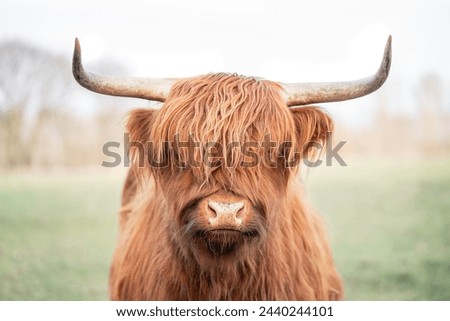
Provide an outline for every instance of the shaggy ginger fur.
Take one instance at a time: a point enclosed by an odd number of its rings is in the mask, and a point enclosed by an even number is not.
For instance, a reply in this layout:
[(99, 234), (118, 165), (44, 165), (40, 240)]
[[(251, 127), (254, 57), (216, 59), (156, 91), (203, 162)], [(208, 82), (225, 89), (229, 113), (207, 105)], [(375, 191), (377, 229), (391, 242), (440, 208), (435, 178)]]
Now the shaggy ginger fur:
[[(111, 268), (110, 281), (110, 295), (113, 300), (331, 300), (343, 298), (343, 291), (341, 280), (335, 268), (322, 221), (302, 200), (301, 189), (296, 183), (297, 167), (287, 167), (285, 160), (310, 155), (307, 142), (318, 141), (325, 143), (326, 133), (333, 130), (332, 120), (320, 109), (313, 107), (288, 109), (281, 97), (281, 88), (277, 83), (225, 74), (216, 74), (182, 80), (175, 84), (162, 109), (158, 111), (145, 109), (132, 111), (127, 126), (131, 140), (144, 144), (152, 142), (146, 154), (131, 150), (134, 162), (124, 187), (120, 223), (120, 233)], [(207, 230), (199, 202), (218, 196), (231, 200), (242, 199), (249, 205), (249, 218), (245, 228), (252, 229), (248, 237), (239, 236), (239, 242), (219, 236), (219, 242), (240, 245), (230, 255), (211, 255), (200, 250), (193, 236), (198, 229)], [(254, 158), (260, 160), (256, 166), (242, 166), (247, 157), (241, 153), (239, 148), (223, 148), (231, 142), (263, 142), (267, 134), (277, 146), (289, 141), (293, 147), (281, 152), (279, 148), (264, 149), (259, 145), (250, 149)], [(222, 160), (207, 167), (204, 145), (209, 142), (217, 143), (213, 160)], [(192, 153), (174, 143), (177, 139), (184, 142), (201, 142), (201, 146)], [(168, 166), (156, 168), (151, 166), (151, 158), (158, 161), (167, 160)], [(145, 157), (145, 167), (139, 167), (138, 157)]]

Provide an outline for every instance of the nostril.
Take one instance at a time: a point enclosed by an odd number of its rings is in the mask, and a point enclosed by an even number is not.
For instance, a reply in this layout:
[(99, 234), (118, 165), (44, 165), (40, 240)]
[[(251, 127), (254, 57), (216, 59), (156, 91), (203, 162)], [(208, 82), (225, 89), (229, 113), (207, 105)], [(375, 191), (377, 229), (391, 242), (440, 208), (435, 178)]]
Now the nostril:
[(244, 210), (243, 212), (244, 206), (243, 206), (241, 207), (238, 209), (237, 209), (236, 213), (236, 217), (239, 218), (241, 218), (243, 214)]
[(236, 204), (235, 207), (235, 213), (236, 217), (241, 217), (244, 211), (243, 212), (244, 207), (244, 203), (242, 202), (238, 202), (240, 203), (233, 203)]
[(208, 201), (208, 203), (207, 204), (210, 211), (211, 218), (215, 218), (217, 217), (217, 213), (216, 211), (217, 205), (213, 204), (217, 202), (212, 201)]

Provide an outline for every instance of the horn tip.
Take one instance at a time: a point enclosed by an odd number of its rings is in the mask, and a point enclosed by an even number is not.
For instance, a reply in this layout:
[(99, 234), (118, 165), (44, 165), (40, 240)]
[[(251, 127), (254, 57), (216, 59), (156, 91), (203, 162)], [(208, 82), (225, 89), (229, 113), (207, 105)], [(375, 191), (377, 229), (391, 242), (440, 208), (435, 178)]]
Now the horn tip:
[(392, 53), (392, 35), (389, 35), (387, 42), (387, 44), (390, 54), (391, 57)]
[(392, 56), (392, 37), (393, 36), (389, 35), (387, 40), (381, 65), (376, 75), (379, 81), (379, 83), (377, 89), (382, 86), (388, 77), (390, 71)]
[(79, 83), (83, 86), (82, 82), (83, 80), (82, 74), (84, 72), (81, 59), (81, 48), (80, 43), (78, 38), (75, 38), (75, 43), (72, 62), (72, 72), (74, 77), (77, 81)]
[(392, 37), (393, 36), (389, 35), (387, 40), (384, 52), (383, 63), (384, 61), (385, 69), (389, 70), (388, 69), (390, 68), (390, 65), (392, 57)]
[(389, 35), (387, 41), (386, 40), (385, 52), (389, 54), (390, 55), (391, 55), (392, 47), (392, 35)]
[(74, 50), (79, 53), (81, 50), (80, 42), (77, 36), (75, 39), (75, 45)]

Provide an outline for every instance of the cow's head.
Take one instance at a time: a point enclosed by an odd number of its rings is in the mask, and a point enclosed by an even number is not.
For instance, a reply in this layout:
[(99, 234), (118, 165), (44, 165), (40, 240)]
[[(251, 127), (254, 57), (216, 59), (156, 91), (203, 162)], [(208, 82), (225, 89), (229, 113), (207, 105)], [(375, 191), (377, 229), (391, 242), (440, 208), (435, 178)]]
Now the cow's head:
[(313, 103), (347, 100), (366, 95), (378, 89), (387, 78), (390, 66), (391, 48), (389, 37), (381, 66), (377, 73), (371, 77), (351, 82), (287, 84), (229, 74), (215, 74), (183, 79), (113, 79), (86, 73), (81, 65), (80, 43), (76, 42), (73, 64), (74, 76), (81, 85), (95, 92), (111, 95), (137, 97), (165, 102), (159, 110), (145, 109), (132, 111), (127, 125), (131, 141), (139, 143), (146, 147), (144, 153), (134, 150), (135, 161), (134, 165), (140, 178), (147, 174), (155, 179), (157, 192), (163, 193), (166, 201), (167, 215), (163, 218), (179, 251), (187, 257), (195, 257), (198, 262), (208, 265), (218, 257), (224, 260), (236, 258), (251, 251), (258, 251), (272, 229), (280, 228), (279, 222), (287, 219), (283, 214), (290, 191), (289, 186), (300, 159), (311, 152), (310, 141), (326, 143), (327, 133), (332, 131), (333, 123), (326, 113), (316, 107), (297, 107)]

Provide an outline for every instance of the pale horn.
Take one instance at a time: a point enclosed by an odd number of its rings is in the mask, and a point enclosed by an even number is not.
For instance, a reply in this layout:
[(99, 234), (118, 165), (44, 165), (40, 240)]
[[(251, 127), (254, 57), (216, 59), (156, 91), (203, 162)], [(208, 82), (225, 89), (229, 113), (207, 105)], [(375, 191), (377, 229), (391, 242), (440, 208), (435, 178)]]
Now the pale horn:
[(102, 94), (114, 96), (131, 97), (140, 98), (157, 101), (164, 102), (172, 86), (178, 79), (162, 79), (140, 78), (132, 78), (110, 77), (97, 75), (86, 71), (83, 67), (81, 56), (81, 48), (78, 38), (76, 38), (72, 65), (73, 74), (78, 83), (89, 90)]
[(369, 94), (381, 87), (387, 78), (390, 70), (391, 60), (391, 36), (389, 36), (386, 44), (382, 61), (378, 71), (373, 75), (369, 77), (353, 81), (339, 82), (296, 83), (281, 83), (285, 93), (285, 99), (287, 106), (298, 106), (316, 103), (333, 102), (348, 100), (364, 96)]

